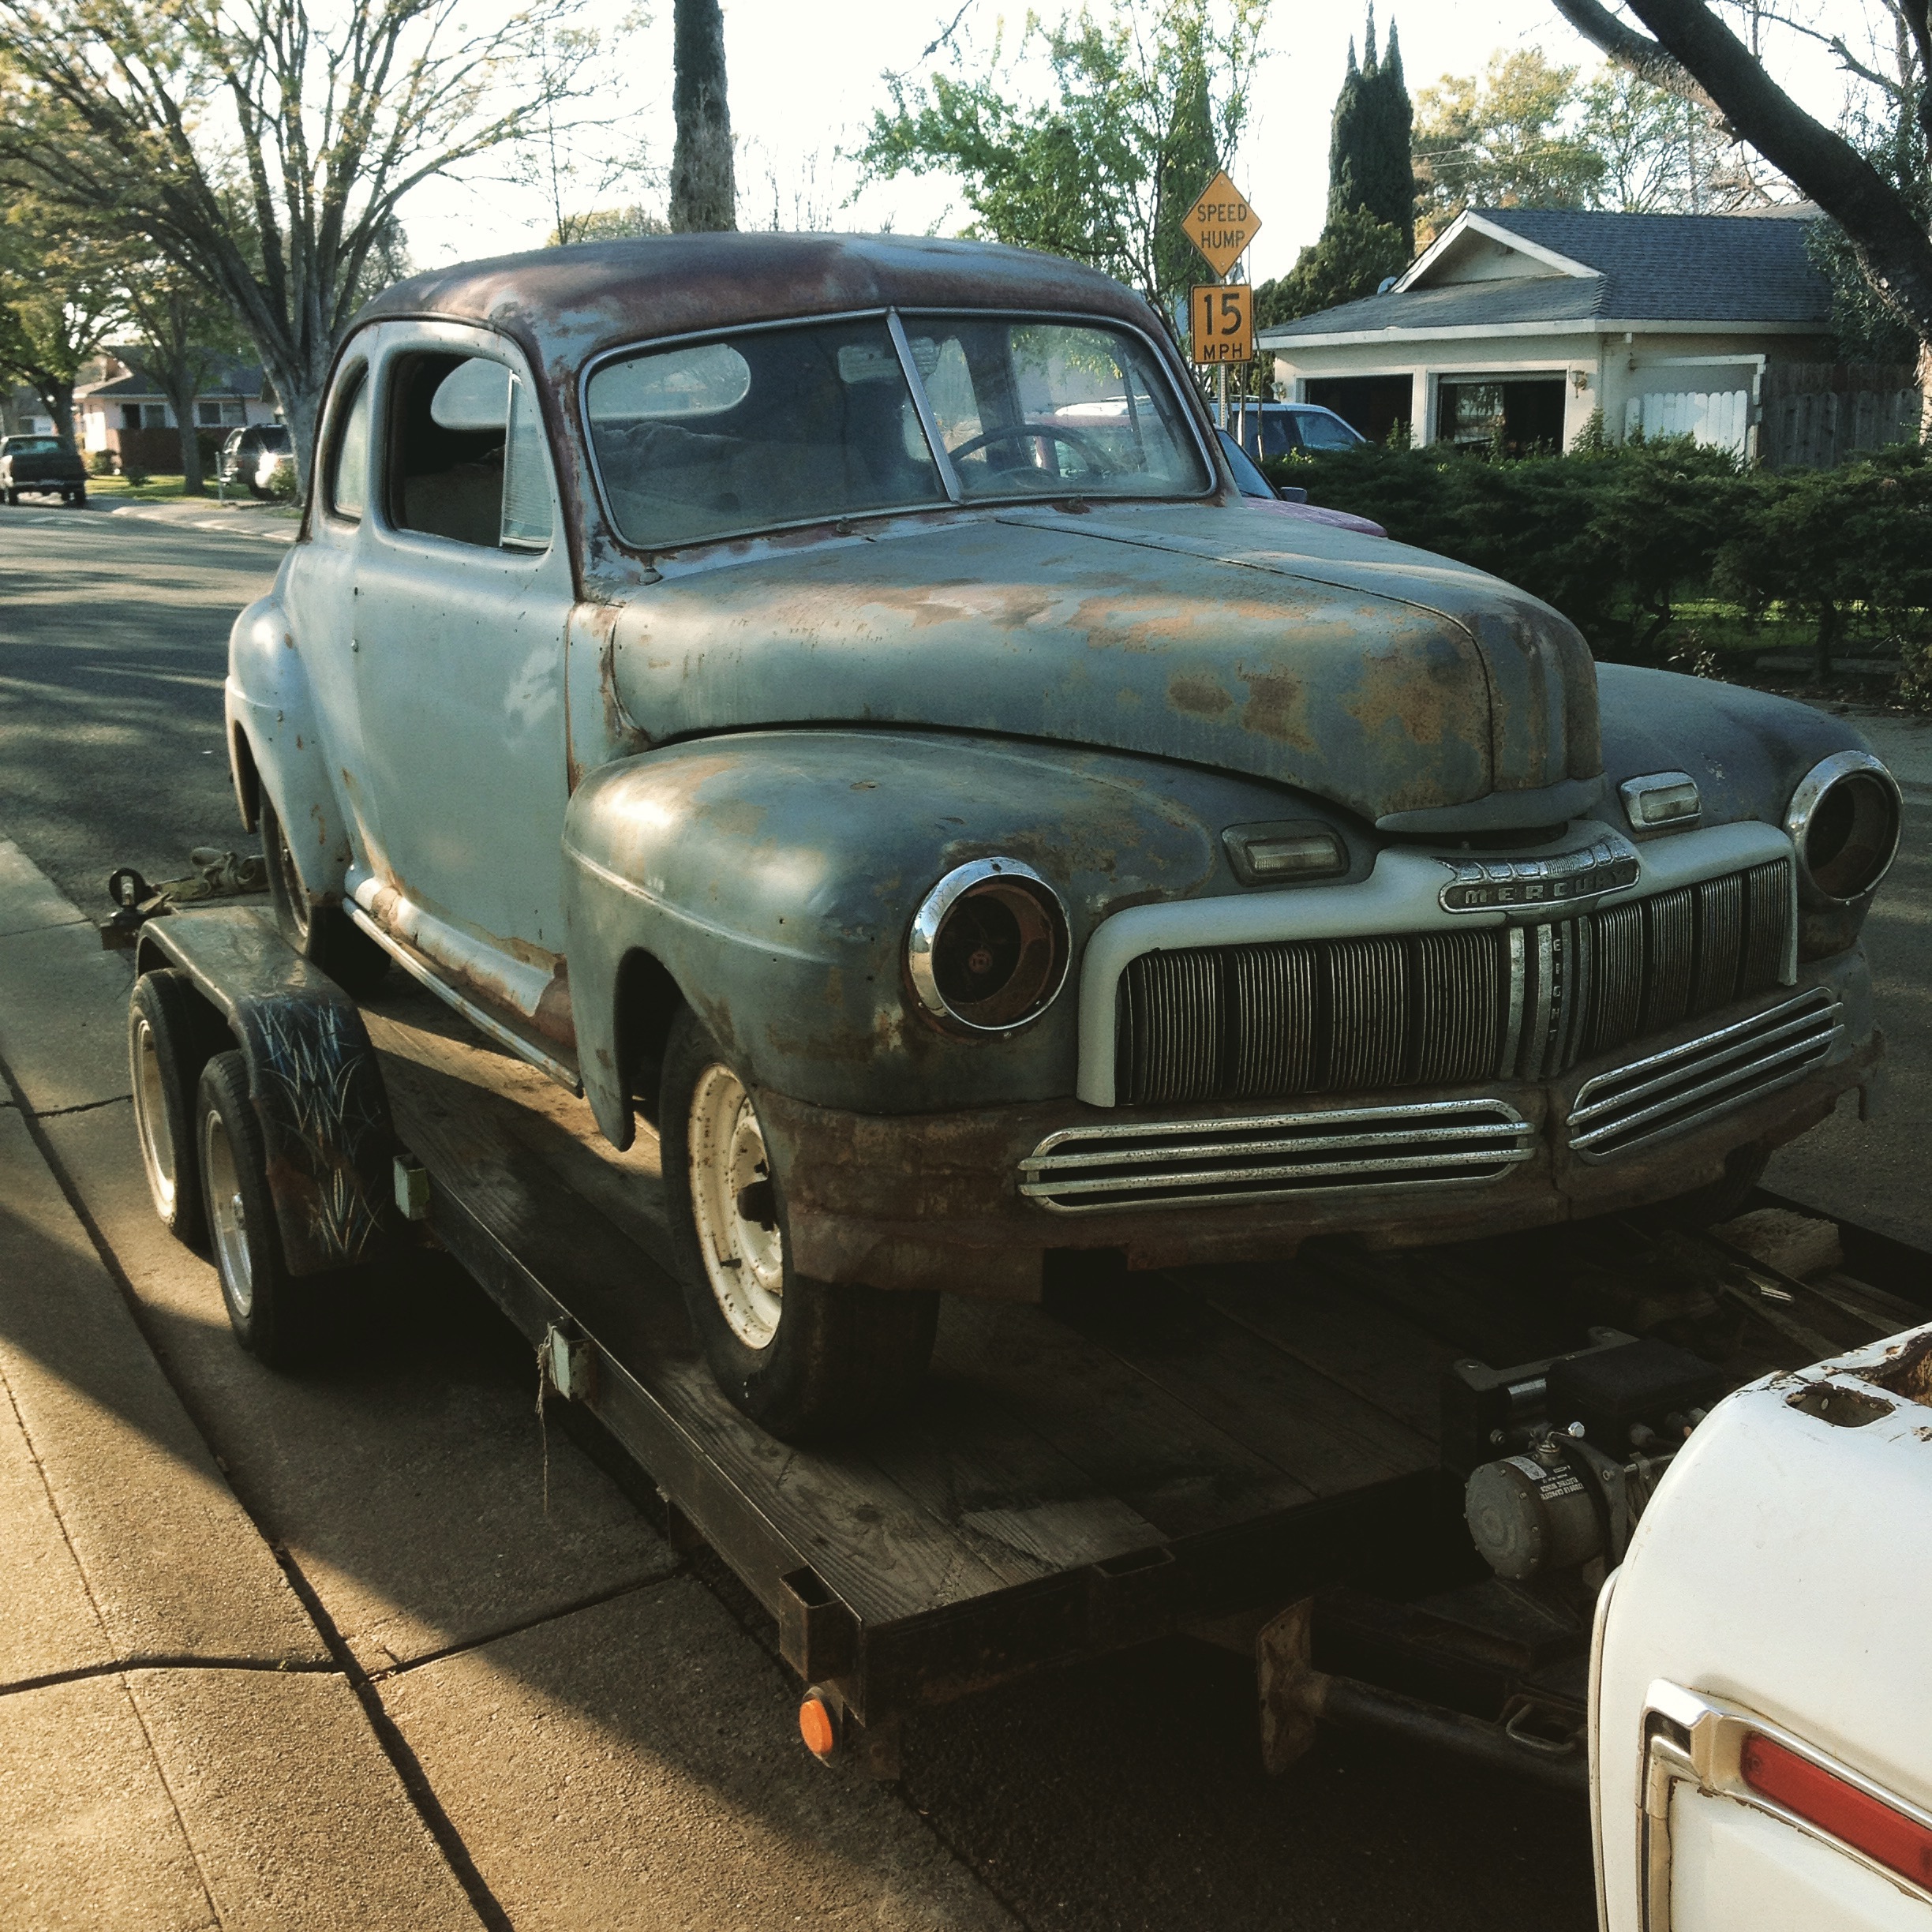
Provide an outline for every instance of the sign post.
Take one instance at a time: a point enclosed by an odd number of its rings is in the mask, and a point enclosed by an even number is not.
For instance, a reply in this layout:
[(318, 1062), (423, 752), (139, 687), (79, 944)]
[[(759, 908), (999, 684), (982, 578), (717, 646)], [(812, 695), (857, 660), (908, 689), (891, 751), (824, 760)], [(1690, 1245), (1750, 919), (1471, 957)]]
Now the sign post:
[(1224, 278), (1245, 252), (1262, 223), (1223, 170), (1209, 183), (1182, 223), (1183, 230), (1221, 279), (1193, 288), (1189, 305), (1193, 359), (1197, 365), (1218, 366), (1220, 426), (1227, 428), (1227, 371), (1230, 366), (1245, 365), (1254, 354), (1252, 290), (1249, 284), (1228, 284)]

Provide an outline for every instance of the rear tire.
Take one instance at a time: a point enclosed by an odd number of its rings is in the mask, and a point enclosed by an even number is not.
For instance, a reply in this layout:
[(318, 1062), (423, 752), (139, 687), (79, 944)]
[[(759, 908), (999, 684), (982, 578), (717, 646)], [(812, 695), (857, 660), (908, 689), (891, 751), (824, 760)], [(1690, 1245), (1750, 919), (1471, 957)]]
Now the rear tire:
[(249, 1089), (246, 1061), (238, 1050), (217, 1054), (203, 1069), (197, 1087), (193, 1117), (193, 1141), (200, 1170), (211, 1256), (215, 1267), (231, 1327), (242, 1347), (271, 1368), (291, 1368), (307, 1358), (313, 1350), (316, 1324), (313, 1284), (288, 1274), (267, 1178), (266, 1148)]
[(129, 1053), (135, 1126), (143, 1164), (156, 1214), (171, 1234), (189, 1246), (200, 1247), (206, 1236), (206, 1220), (193, 1118), (199, 1076), (209, 1058), (230, 1045), (226, 1028), (180, 972), (168, 968), (144, 974), (133, 987), (129, 1012)]
[(782, 1177), (769, 1163), (752, 1092), (687, 1008), (674, 1020), (665, 1050), (661, 1094), (661, 1151), (680, 1282), (696, 1336), (721, 1388), (734, 1405), (773, 1435), (792, 1441), (821, 1440), (848, 1432), (906, 1403), (915, 1392), (930, 1360), (938, 1324), (938, 1294), (822, 1282), (797, 1273), (789, 1264)]
[(351, 997), (361, 998), (373, 991), (386, 975), (390, 957), (380, 945), (362, 932), (339, 907), (313, 905), (302, 882), (298, 863), (274, 804), (264, 790), (260, 800), (260, 832), (271, 900), (279, 929), (289, 945), (305, 959), (335, 980)]

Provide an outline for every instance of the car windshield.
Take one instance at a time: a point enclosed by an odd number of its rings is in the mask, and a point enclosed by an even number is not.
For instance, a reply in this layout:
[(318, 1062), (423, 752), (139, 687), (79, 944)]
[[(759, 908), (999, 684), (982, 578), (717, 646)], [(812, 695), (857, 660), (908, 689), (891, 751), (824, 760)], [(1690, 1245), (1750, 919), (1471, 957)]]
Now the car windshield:
[[(1098, 326), (982, 317), (905, 318), (913, 382), (884, 318), (739, 332), (720, 341), (640, 352), (599, 366), (586, 386), (586, 417), (607, 502), (620, 534), (641, 548), (665, 549), (779, 526), (963, 500), (1070, 496), (1170, 496), (1204, 493), (1210, 482), (1173, 390), (1152, 354), (1123, 332)], [(943, 466), (928, 433), (928, 423), (946, 455)]]
[(265, 425), (254, 432), (259, 447), (268, 451), (285, 452), (291, 449), (290, 432), (285, 425)]
[(1297, 412), (1297, 424), (1302, 447), (1312, 450), (1350, 448), (1365, 440), (1354, 429), (1341, 419), (1323, 410)]
[(1239, 491), (1244, 496), (1275, 500), (1277, 493), (1244, 450), (1226, 429), (1217, 432), (1224, 455), (1233, 474)]
[(6, 453), (11, 455), (55, 452), (60, 447), (57, 439), (52, 436), (27, 436), (7, 439), (5, 444)]

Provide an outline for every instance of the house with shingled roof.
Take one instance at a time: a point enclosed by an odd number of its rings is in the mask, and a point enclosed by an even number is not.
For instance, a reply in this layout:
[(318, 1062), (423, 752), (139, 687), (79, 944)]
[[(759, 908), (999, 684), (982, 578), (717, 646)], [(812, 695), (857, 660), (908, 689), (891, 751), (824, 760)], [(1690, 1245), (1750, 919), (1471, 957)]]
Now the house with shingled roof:
[(1414, 442), (1524, 450), (1571, 447), (1598, 410), (1610, 438), (1687, 433), (1745, 455), (1754, 453), (1767, 369), (1833, 361), (1830, 289), (1806, 248), (1814, 208), (1786, 205), (1735, 215), (1657, 215), (1582, 210), (1481, 209), (1462, 213), (1401, 277), (1379, 294), (1260, 331), (1258, 346), (1272, 354), (1278, 395), (1327, 406), (1377, 441), (1400, 423)]

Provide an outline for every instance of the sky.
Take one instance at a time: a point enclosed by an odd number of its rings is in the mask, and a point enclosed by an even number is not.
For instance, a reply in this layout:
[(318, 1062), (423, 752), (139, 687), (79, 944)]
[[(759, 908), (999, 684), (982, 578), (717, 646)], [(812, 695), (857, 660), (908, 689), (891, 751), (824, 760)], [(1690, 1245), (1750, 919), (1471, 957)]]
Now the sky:
[[(790, 226), (955, 233), (971, 218), (954, 183), (906, 177), (855, 192), (857, 173), (841, 153), (859, 145), (873, 110), (886, 102), (885, 71), (923, 73), (944, 59), (919, 57), (959, 8), (957, 0), (724, 0), (729, 101), (737, 140), (740, 226)], [(1248, 260), (1254, 282), (1284, 272), (1321, 229), (1326, 195), (1329, 116), (1353, 36), (1359, 46), (1365, 20), (1358, 1), (1275, 0), (1251, 126), (1233, 172), (1264, 223)], [(1493, 51), (1537, 45), (1553, 59), (1593, 69), (1598, 60), (1545, 0), (1428, 0), (1390, 10), (1384, 1), (1378, 30), (1396, 21), (1411, 93), (1445, 72), (1477, 72)], [(471, 182), (429, 183), (402, 210), (412, 256), (420, 267), (541, 245), (552, 223), (541, 197), (485, 168)], [(667, 170), (674, 137), (670, 110), (672, 0), (651, 0), (652, 20), (625, 47), (612, 91), (625, 140), (642, 140), (650, 163)], [(1835, 119), (1844, 90), (1826, 59), (1799, 51), (1782, 76), (1813, 112)], [(1026, 6), (970, 0), (964, 27), (985, 43), (1003, 21), (1009, 39), (1021, 29)], [(1808, 9), (1819, 17), (1856, 15), (1855, 0), (1819, 0)], [(662, 203), (662, 188), (646, 183), (642, 193), (608, 192), (600, 200)], [(1053, 16), (1054, 0), (1034, 0), (1035, 10)]]

